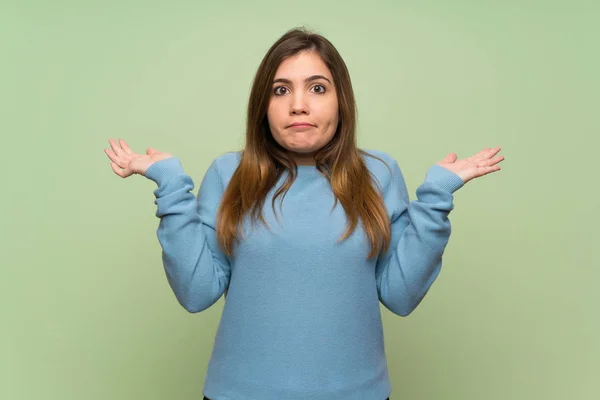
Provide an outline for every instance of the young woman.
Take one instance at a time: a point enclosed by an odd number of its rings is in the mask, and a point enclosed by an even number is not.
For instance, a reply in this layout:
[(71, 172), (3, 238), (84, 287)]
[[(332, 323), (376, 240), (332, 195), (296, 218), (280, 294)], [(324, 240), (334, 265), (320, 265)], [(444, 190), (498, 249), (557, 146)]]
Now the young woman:
[(156, 215), (160, 220), (157, 235), (163, 251), (162, 259), (169, 283), (182, 307), (193, 313), (205, 310), (225, 294), (225, 302), (203, 390), (206, 400), (384, 400), (391, 394), (379, 302), (397, 315), (407, 316), (417, 307), (438, 275), (451, 230), (448, 216), (453, 207), (453, 193), (470, 180), (499, 170), (500, 148), (488, 148), (460, 161), (454, 152), (432, 166), (416, 192), (417, 199), (410, 202), (402, 172), (397, 162), (386, 152), (356, 148), (356, 105), (347, 67), (334, 46), (324, 36), (301, 29), (292, 29), (276, 41), (264, 57), (255, 76), (248, 105), (246, 139), (243, 150), (223, 154), (214, 159), (201, 182), (197, 196), (191, 192), (195, 185), (177, 157), (149, 148), (145, 154), (135, 154), (124, 140), (109, 139), (111, 149), (105, 149), (115, 174), (123, 178), (137, 173), (156, 182)]

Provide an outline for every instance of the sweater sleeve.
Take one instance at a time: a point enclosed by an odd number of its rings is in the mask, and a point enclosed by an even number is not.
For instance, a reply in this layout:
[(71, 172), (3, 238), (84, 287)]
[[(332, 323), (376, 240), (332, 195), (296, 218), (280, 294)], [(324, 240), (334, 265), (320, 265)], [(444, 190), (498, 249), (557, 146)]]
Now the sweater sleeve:
[(215, 231), (217, 210), (223, 193), (223, 188), (216, 158), (209, 167), (200, 185), (197, 197), (192, 193), (194, 182), (184, 171), (180, 160), (174, 156), (152, 164), (144, 174), (147, 178), (157, 183), (158, 187), (154, 192), (157, 209), (156, 215), (160, 220), (156, 235), (162, 248), (162, 260), (168, 281), (179, 303), (190, 313), (201, 312), (216, 302), (227, 289), (230, 276), (230, 263), (219, 247)]
[(429, 169), (424, 182), (416, 190), (417, 200), (410, 201), (403, 175), (396, 161), (393, 161), (391, 181), (383, 189), (384, 199), (391, 212), (391, 240), (388, 251), (379, 255), (376, 265), (376, 280), (379, 299), (390, 311), (401, 316), (408, 316), (419, 304), (440, 272), (442, 261), (442, 255), (449, 239), (451, 228), (448, 216), (453, 207), (453, 193), (465, 184), (458, 175), (436, 164)]

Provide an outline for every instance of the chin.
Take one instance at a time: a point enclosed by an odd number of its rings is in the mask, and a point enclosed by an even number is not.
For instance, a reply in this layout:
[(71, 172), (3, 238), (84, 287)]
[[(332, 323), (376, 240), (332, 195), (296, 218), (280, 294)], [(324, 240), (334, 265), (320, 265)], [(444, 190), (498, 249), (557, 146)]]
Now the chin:
[(300, 154), (308, 155), (313, 153), (319, 149), (317, 148), (312, 148), (314, 147), (308, 148), (305, 147), (301, 148), (296, 148), (290, 147), (286, 150)]

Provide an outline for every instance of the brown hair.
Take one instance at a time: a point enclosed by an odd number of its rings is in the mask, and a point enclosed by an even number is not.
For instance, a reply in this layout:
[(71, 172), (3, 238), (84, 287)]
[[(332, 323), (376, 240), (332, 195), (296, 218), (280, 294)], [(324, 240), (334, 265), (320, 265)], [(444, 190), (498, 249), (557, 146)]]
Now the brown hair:
[(267, 111), (272, 92), (272, 83), (277, 69), (282, 61), (303, 51), (314, 51), (318, 53), (331, 72), (335, 84), (339, 107), (339, 124), (331, 141), (315, 153), (316, 169), (328, 179), (335, 197), (334, 208), (339, 200), (344, 209), (348, 220), (347, 228), (339, 241), (345, 240), (356, 229), (359, 217), (362, 221), (365, 233), (371, 244), (371, 250), (367, 258), (371, 258), (383, 249), (387, 251), (390, 242), (391, 228), (382, 196), (373, 185), (372, 176), (361, 156), (366, 155), (384, 161), (356, 147), (356, 121), (357, 111), (349, 73), (342, 58), (334, 46), (325, 38), (304, 28), (295, 28), (287, 32), (273, 44), (264, 57), (257, 71), (252, 85), (247, 112), (245, 148), (241, 152), (241, 159), (225, 191), (218, 211), (216, 231), (219, 243), (225, 253), (231, 256), (233, 244), (240, 230), (243, 236), (242, 222), (245, 215), (250, 212), (253, 223), (259, 219), (268, 227), (262, 215), (263, 206), (268, 193), (285, 170), (291, 172), (285, 182), (275, 193), (272, 200), (272, 207), (275, 212), (275, 199), (283, 194), (281, 202), (297, 175), (297, 164), (273, 138), (268, 124)]

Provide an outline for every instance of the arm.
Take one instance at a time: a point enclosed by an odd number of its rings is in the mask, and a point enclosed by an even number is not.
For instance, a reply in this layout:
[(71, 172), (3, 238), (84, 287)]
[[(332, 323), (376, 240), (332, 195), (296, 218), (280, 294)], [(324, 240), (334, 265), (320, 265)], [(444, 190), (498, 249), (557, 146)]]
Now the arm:
[(184, 173), (180, 160), (174, 156), (152, 164), (146, 171), (145, 176), (157, 183), (158, 187), (154, 192), (157, 209), (156, 216), (160, 218), (157, 236), (162, 248), (162, 259), (168, 281), (179, 303), (190, 313), (203, 311), (216, 302), (227, 289), (230, 276), (230, 263), (218, 246), (215, 229), (217, 211), (223, 191), (223, 187), (219, 173), (217, 159), (210, 165), (200, 185), (197, 198), (191, 192), (194, 186), (192, 179)]
[(417, 200), (410, 202), (404, 178), (398, 164), (393, 161), (391, 182), (382, 190), (386, 204), (391, 208), (391, 240), (389, 250), (379, 256), (376, 266), (376, 279), (379, 299), (390, 311), (401, 316), (408, 316), (419, 304), (440, 272), (442, 261), (442, 255), (449, 239), (451, 227), (448, 215), (453, 208), (453, 192), (462, 187), (464, 183), (458, 175), (436, 164), (429, 169), (424, 183), (419, 186), (416, 192)]

